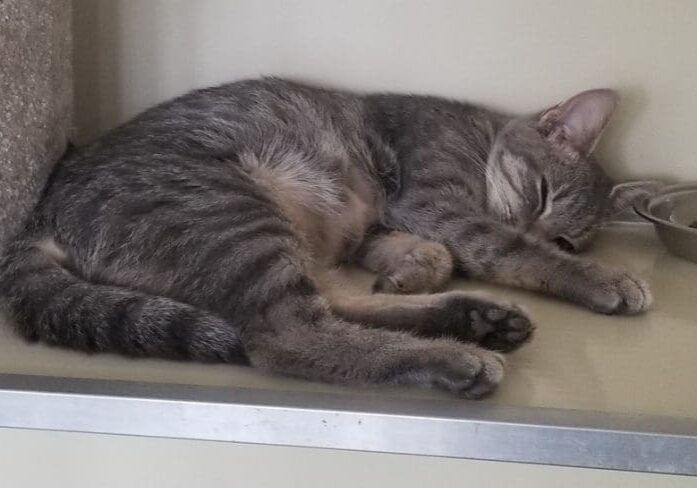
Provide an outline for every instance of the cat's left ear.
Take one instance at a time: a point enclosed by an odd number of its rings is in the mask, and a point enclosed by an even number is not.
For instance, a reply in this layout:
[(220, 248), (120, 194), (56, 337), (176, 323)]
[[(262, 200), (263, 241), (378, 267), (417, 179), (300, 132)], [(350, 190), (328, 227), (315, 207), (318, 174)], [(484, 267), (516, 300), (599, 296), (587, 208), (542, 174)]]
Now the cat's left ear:
[(606, 211), (606, 218), (612, 218), (639, 202), (656, 194), (662, 188), (663, 184), (657, 181), (632, 181), (614, 185), (609, 196), (609, 202)]
[(539, 117), (539, 127), (543, 134), (551, 141), (567, 150), (586, 156), (592, 152), (605, 128), (618, 102), (618, 96), (614, 91), (607, 89), (594, 89), (579, 94), (543, 112)]

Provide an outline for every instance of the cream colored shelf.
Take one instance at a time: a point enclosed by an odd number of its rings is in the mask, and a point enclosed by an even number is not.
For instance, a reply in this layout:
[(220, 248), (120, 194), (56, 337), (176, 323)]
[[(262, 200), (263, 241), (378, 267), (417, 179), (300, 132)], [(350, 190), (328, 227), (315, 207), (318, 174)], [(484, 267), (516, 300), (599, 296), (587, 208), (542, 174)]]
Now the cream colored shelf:
[[(613, 317), (594, 314), (578, 307), (526, 292), (463, 281), (454, 282), (453, 287), (494, 291), (525, 306), (538, 324), (534, 340), (510, 356), (507, 378), (496, 394), (480, 403), (454, 399), (440, 392), (409, 389), (346, 388), (264, 375), (248, 367), (123, 358), (112, 355), (91, 355), (23, 342), (4, 323), (0, 328), (0, 426), (130, 434), (407, 453), (689, 474), (697, 474), (697, 410), (697, 265), (668, 256), (648, 225), (619, 224), (605, 230), (591, 253), (593, 258), (632, 270), (650, 281), (656, 299), (652, 311), (636, 317)], [(369, 288), (372, 277), (361, 271), (348, 270), (356, 288)], [(334, 419), (333, 430), (326, 431), (326, 418)], [(86, 378), (98, 381), (75, 383), (74, 378)]]
[[(507, 378), (497, 393), (486, 401), (504, 405), (543, 407), (625, 413), (640, 413), (697, 418), (697, 265), (671, 257), (661, 247), (650, 228), (642, 225), (622, 225), (605, 230), (591, 253), (594, 258), (635, 271), (650, 281), (655, 297), (654, 309), (642, 316), (628, 317), (610, 317), (594, 314), (578, 307), (526, 292), (461, 281), (455, 283), (453, 287), (494, 291), (527, 307), (536, 322), (537, 330), (534, 340), (510, 356)], [(128, 359), (112, 355), (91, 355), (23, 342), (4, 322), (0, 328), (0, 373), (200, 385), (296, 391), (314, 391), (371, 395), (448, 399), (448, 395), (437, 392), (408, 389), (352, 389), (268, 376), (247, 367), (224, 365), (207, 365), (159, 360)], [(357, 286), (368, 287), (370, 277), (367, 273), (353, 272)]]

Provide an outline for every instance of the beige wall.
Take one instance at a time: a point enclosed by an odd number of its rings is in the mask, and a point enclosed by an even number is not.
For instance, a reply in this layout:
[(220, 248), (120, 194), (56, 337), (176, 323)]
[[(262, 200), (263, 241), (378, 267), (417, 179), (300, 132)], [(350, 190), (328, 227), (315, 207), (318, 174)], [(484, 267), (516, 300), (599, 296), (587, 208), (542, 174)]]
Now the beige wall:
[(685, 488), (697, 486), (697, 478), (572, 468), (543, 466), (357, 452), (223, 443), (4, 429), (0, 429), (0, 486), (11, 488), (51, 487), (56, 488), (150, 488), (154, 487), (185, 488), (241, 487), (246, 488), (373, 488), (470, 487), (505, 488)]
[(692, 0), (351, 0), (75, 0), (78, 121), (83, 140), (90, 138), (152, 104), (192, 88), (260, 74), (278, 74), (349, 88), (426, 92), (485, 102), (518, 111), (535, 110), (582, 89), (603, 85), (619, 89), (625, 99), (601, 150), (612, 173), (622, 176), (659, 175), (697, 179), (697, 3)]

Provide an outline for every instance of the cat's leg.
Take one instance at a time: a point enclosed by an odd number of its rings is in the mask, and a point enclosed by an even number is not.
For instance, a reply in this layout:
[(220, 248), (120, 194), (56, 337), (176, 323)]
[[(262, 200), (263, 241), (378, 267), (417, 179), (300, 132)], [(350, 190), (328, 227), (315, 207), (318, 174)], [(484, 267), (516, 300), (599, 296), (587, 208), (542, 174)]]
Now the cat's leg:
[(502, 356), (473, 344), (464, 344), (449, 338), (433, 339), (420, 338), (410, 333), (365, 327), (361, 324), (341, 318), (332, 311), (326, 298), (321, 295), (309, 274), (302, 253), (291, 239), (275, 240), (276, 253), (267, 253), (262, 246), (244, 246), (245, 260), (251, 260), (254, 268), (244, 267), (245, 272), (221, 269), (216, 273), (226, 278), (220, 280), (213, 273), (208, 280), (227, 282), (228, 286), (212, 288), (214, 311), (241, 328), (240, 337), (244, 351), (252, 365), (266, 371), (310, 380), (334, 383), (364, 385), (407, 385), (441, 388), (467, 398), (478, 398), (492, 392), (504, 377)]
[(533, 328), (530, 320), (519, 307), (483, 293), (470, 293), (458, 291), (429, 295), (402, 295), (406, 293), (430, 292), (442, 287), (452, 274), (453, 262), (449, 251), (442, 244), (403, 232), (394, 231), (373, 234), (367, 237), (357, 254), (360, 264), (380, 274), (372, 289), (378, 294), (367, 295), (358, 291), (353, 291), (333, 273), (314, 273), (330, 301), (332, 309), (342, 317), (374, 327), (410, 331), (420, 335), (433, 337), (448, 336), (467, 342), (477, 342), (489, 348), (505, 351), (514, 349), (531, 338)]
[(442, 288), (452, 275), (453, 269), (453, 261), (450, 253), (443, 244), (427, 240), (415, 235), (397, 231), (387, 231), (368, 235), (356, 254), (355, 259), (363, 266), (377, 273), (378, 277), (373, 286), (374, 292), (403, 294), (414, 293), (429, 293)]
[[(100, 263), (77, 261), (71, 265), (86, 276), (94, 275), (115, 285), (125, 284), (153, 295), (165, 296), (220, 317), (234, 332), (246, 357), (252, 365), (269, 372), (323, 382), (364, 385), (409, 385), (441, 388), (468, 398), (480, 397), (494, 390), (504, 376), (502, 356), (473, 344), (464, 344), (452, 339), (425, 339), (408, 333), (367, 327), (341, 318), (333, 312), (309, 275), (307, 258), (290, 222), (265, 194), (241, 186), (244, 180), (224, 181), (218, 193), (215, 183), (206, 188), (202, 180), (198, 186), (210, 190), (197, 192), (193, 201), (183, 198), (174, 205), (156, 207), (159, 219), (132, 219), (126, 232), (116, 228), (110, 239), (100, 241), (102, 247), (89, 256)], [(177, 320), (174, 329), (163, 329), (160, 335), (178, 335), (184, 343), (193, 334)], [(139, 341), (142, 330), (127, 319), (123, 327)], [(205, 337), (213, 344), (218, 340), (218, 334), (212, 332)], [(241, 185), (236, 194), (230, 191), (231, 185)]]
[(91, 352), (116, 352), (130, 356), (187, 359), (208, 362), (226, 362), (247, 363), (240, 340), (239, 327), (208, 311), (167, 297), (150, 294), (126, 287), (93, 282), (74, 272), (68, 250), (58, 245), (51, 237), (37, 238), (28, 237), (15, 240), (0, 260), (0, 296), (4, 298), (5, 309), (18, 332), (30, 341), (42, 340), (50, 344)]
[(222, 287), (210, 291), (219, 297), (214, 301), (220, 304), (215, 311), (241, 328), (240, 337), (244, 351), (252, 365), (266, 371), (310, 380), (353, 385), (406, 385), (441, 388), (467, 398), (479, 398), (492, 392), (504, 377), (504, 361), (500, 355), (474, 344), (465, 344), (449, 338), (421, 338), (407, 332), (366, 327), (354, 321), (346, 320), (333, 312), (326, 298), (320, 294), (305, 265), (301, 253), (289, 246), (282, 252), (267, 254), (262, 249), (246, 248), (247, 258), (260, 255), (254, 259), (254, 273), (244, 274), (219, 272), (228, 275), (231, 288)]
[[(441, 388), (468, 398), (476, 398), (492, 392), (504, 376), (503, 361), (499, 355), (473, 344), (463, 344), (455, 340), (419, 338), (409, 333), (364, 327), (358, 323), (341, 318), (332, 311), (326, 299), (319, 292), (308, 271), (308, 266), (299, 241), (278, 227), (275, 234), (268, 233), (262, 238), (248, 239), (239, 247), (231, 246), (207, 268), (205, 295), (191, 295), (189, 300), (206, 307), (239, 327), (242, 347), (251, 364), (266, 371), (315, 381), (362, 385), (407, 385)], [(187, 270), (183, 272), (201, 273)]]
[(534, 329), (530, 320), (522, 309), (513, 304), (505, 302), (485, 293), (454, 291), (444, 293), (415, 295), (376, 294), (369, 295), (348, 294), (341, 290), (333, 290), (327, 294), (333, 311), (346, 319), (374, 327), (413, 332), (418, 335), (428, 337), (452, 337), (465, 342), (476, 342), (487, 348), (505, 352), (513, 350), (529, 340)]
[(245, 351), (253, 365), (267, 371), (312, 380), (343, 384), (374, 385), (411, 385), (441, 388), (467, 398), (479, 398), (494, 390), (503, 377), (504, 372), (502, 356), (472, 344), (463, 344), (451, 339), (433, 339), (419, 338), (409, 333), (364, 327), (356, 323), (340, 318), (332, 312), (324, 299), (318, 295), (289, 288), (286, 293), (265, 304), (262, 312), (245, 319), (242, 336)]
[(652, 304), (652, 297), (646, 282), (630, 273), (562, 252), (554, 246), (535, 237), (494, 221), (471, 218), (440, 222), (429, 227), (416, 226), (415, 230), (432, 236), (447, 246), (452, 253), (458, 270), (468, 275), (494, 282), (521, 287), (542, 292), (578, 303), (600, 313), (613, 314), (631, 314), (645, 311)]
[[(202, 304), (216, 302), (219, 314), (182, 302), (116, 286), (92, 283), (75, 274), (60, 262), (63, 251), (56, 246), (34, 241), (18, 241), (0, 263), (0, 290), (19, 329), (28, 338), (89, 351), (110, 351), (139, 356), (152, 356), (209, 361), (245, 362), (248, 356), (251, 363), (266, 370), (313, 380), (361, 384), (404, 384), (439, 387), (469, 398), (480, 397), (492, 391), (503, 378), (503, 359), (495, 353), (446, 339), (434, 340), (421, 339), (407, 333), (368, 329), (336, 317), (293, 258), (291, 247), (271, 255), (262, 247), (252, 248), (245, 258), (253, 258), (255, 273), (236, 274), (219, 266), (206, 276), (208, 281), (219, 285), (223, 277), (234, 277), (240, 288), (212, 287), (207, 297), (191, 296), (190, 302)], [(182, 271), (188, 282), (196, 276), (197, 270), (188, 268)]]

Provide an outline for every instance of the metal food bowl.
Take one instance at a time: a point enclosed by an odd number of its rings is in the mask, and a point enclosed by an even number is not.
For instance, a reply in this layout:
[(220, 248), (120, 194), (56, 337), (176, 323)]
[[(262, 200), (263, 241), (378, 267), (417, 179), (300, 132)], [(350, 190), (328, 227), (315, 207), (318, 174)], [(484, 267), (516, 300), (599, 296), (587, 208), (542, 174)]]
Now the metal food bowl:
[(669, 186), (664, 188), (656, 195), (647, 199), (635, 206), (635, 211), (644, 218), (652, 222), (660, 239), (673, 254), (697, 263), (697, 229), (690, 225), (697, 225), (697, 183), (688, 183)]

